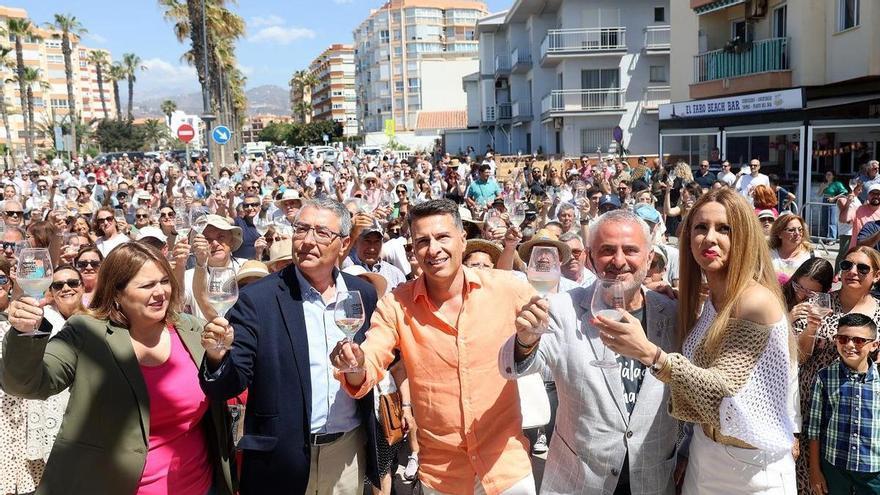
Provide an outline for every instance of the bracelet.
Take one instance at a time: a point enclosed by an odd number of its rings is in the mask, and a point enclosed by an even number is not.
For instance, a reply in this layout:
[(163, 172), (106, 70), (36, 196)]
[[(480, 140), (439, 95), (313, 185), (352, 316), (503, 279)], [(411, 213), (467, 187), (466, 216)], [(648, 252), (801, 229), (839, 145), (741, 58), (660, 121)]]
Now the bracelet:
[(661, 355), (662, 349), (658, 346), (657, 345), (657, 349), (650, 366), (653, 369), (657, 369), (657, 364), (659, 359)]
[(401, 407), (404, 408), (410, 408), (412, 407), (411, 403), (402, 403)]
[(532, 349), (537, 346), (540, 341), (540, 339), (535, 341), (532, 345), (527, 345), (520, 341), (520, 340), (517, 334), (515, 337), (515, 343), (517, 346), (522, 348), (528, 351)]

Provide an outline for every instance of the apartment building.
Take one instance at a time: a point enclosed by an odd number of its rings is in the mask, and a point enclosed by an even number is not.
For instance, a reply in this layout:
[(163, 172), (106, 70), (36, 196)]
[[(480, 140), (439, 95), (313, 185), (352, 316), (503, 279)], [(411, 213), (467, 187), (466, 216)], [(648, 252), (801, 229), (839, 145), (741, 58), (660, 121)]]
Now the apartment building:
[[(23, 57), (26, 66), (39, 69), (43, 84), (33, 84), (34, 101), (35, 143), (37, 148), (52, 146), (51, 130), (54, 122), (60, 122), (68, 113), (68, 99), (61, 33), (57, 31), (39, 27), (43, 23), (38, 20), (31, 20), (35, 27), (33, 35), (25, 39), (23, 45)], [(112, 118), (116, 113), (112, 83), (107, 77), (106, 68), (103, 77), (103, 95), (99, 90), (96, 67), (88, 61), (91, 52), (97, 50), (83, 45), (78, 37), (71, 35), (72, 61), (74, 73), (74, 96), (76, 100), (76, 109), (83, 123), (102, 119), (104, 115), (101, 100), (105, 103), (108, 115)], [(18, 87), (17, 83), (6, 83), (5, 88), (5, 102), (8, 109), (12, 142), (8, 144), (6, 131), (0, 120), (0, 142), (10, 145), (14, 153), (24, 157), (25, 135)], [(15, 76), (15, 62), (14, 41), (11, 36), (6, 36), (0, 45), (14, 49), (7, 57), (11, 64), (0, 66), (0, 77), (7, 81)], [(9, 18), (29, 18), (25, 9), (0, 6), (0, 25), (5, 25)], [(110, 52), (102, 49), (107, 55), (107, 59), (111, 60)]]
[(261, 141), (259, 137), (262, 130), (270, 123), (289, 123), (294, 120), (292, 117), (284, 115), (264, 114), (249, 116), (246, 123), (241, 127), (242, 143)]
[(880, 3), (872, 0), (693, 0), (672, 3), (672, 71), (673, 103), (660, 107), (660, 144), (664, 155), (694, 163), (712, 156), (713, 152), (739, 166), (756, 157), (763, 162), (762, 172), (777, 174), (795, 190), (803, 208), (817, 201), (816, 186), (827, 169), (845, 175), (858, 173), (860, 166), (880, 155), (880, 29)]
[(332, 120), (342, 123), (344, 136), (356, 136), (358, 132), (356, 99), (355, 78), (354, 46), (350, 44), (333, 44), (311, 62), (309, 70), (318, 82), (311, 90), (312, 120)]
[(463, 80), (469, 101), (469, 126), (480, 130), (477, 149), (490, 146), (500, 153), (539, 153), (574, 155), (622, 151), (614, 138), (615, 128), (620, 128), (621, 145), (631, 154), (652, 155), (657, 154), (658, 106), (670, 99), (669, 72), (669, 1), (622, 0), (537, 2), (530, 0), (517, 0), (509, 10), (490, 15), (479, 21), (480, 71)]
[(477, 66), (478, 42), (476, 36), (476, 22), (487, 13), (485, 2), (475, 0), (390, 0), (374, 11), (354, 30), (357, 99), (357, 116), (362, 134), (382, 131), (390, 126), (397, 132), (416, 131), (419, 111), (437, 112), (466, 109), (466, 96), (461, 87), (461, 77), (475, 71)]

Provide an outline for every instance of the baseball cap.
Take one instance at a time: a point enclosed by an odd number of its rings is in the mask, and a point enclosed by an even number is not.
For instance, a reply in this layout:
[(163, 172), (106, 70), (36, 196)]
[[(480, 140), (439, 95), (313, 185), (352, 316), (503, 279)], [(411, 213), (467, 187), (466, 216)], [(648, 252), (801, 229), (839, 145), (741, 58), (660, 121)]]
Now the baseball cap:
[(148, 226), (139, 230), (137, 240), (142, 240), (146, 238), (153, 238), (165, 243), (167, 242), (167, 236), (162, 232), (160, 228), (152, 226)]
[(598, 207), (601, 211), (605, 207), (609, 209), (617, 209), (621, 208), (621, 204), (618, 197), (611, 195), (606, 194), (601, 198), (599, 202)]
[(775, 219), (776, 215), (773, 211), (768, 209), (763, 209), (765, 210), (760, 210), (757, 215), (757, 218), (760, 219), (766, 218)]
[(653, 206), (646, 204), (639, 204), (634, 208), (633, 212), (639, 217), (646, 222), (657, 225), (661, 220), (661, 215)]
[(880, 183), (873, 183), (868, 186), (867, 191), (869, 193), (875, 191), (880, 191)]

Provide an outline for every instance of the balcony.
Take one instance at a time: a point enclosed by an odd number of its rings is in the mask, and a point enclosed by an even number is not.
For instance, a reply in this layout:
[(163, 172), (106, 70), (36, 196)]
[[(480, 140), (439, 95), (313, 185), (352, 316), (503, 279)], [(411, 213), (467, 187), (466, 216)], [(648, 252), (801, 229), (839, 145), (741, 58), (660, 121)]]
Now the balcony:
[(596, 114), (618, 114), (624, 112), (625, 89), (617, 88), (601, 88), (594, 89), (554, 90), (542, 99), (542, 117), (549, 117), (561, 115)]
[(729, 42), (725, 48), (699, 54), (694, 57), (694, 83), (690, 88), (691, 98), (700, 98), (791, 87), (792, 83), (791, 78), (789, 48), (790, 38), (771, 38), (763, 40), (748, 42)]
[(670, 38), (671, 29), (669, 25), (663, 26), (649, 26), (644, 29), (644, 48), (647, 54), (669, 54), (671, 45)]
[(485, 124), (494, 124), (496, 121), (496, 106), (486, 106), (485, 111), (483, 115), (482, 122)]
[(531, 55), (528, 49), (522, 49), (516, 48), (511, 53), (511, 64), (512, 62), (511, 72), (517, 74), (522, 74), (527, 72), (531, 69), (532, 65)]
[(605, 27), (601, 28), (571, 29), (561, 29), (549, 30), (541, 45), (541, 66), (553, 66), (563, 57), (578, 56), (596, 56), (621, 55), (626, 52), (626, 27)]
[(514, 123), (529, 121), (532, 119), (532, 104), (530, 99), (527, 98), (523, 100), (514, 101), (511, 106), (511, 115)]
[(496, 115), (498, 121), (510, 121), (512, 113), (512, 107), (511, 103), (500, 103), (496, 105)]
[(505, 55), (499, 55), (495, 57), (495, 70), (494, 74), (496, 79), (510, 74), (511, 67), (510, 66), (510, 58)]
[(648, 113), (657, 113), (660, 105), (670, 103), (671, 99), (671, 92), (669, 86), (650, 86), (645, 89), (642, 102), (642, 110)]

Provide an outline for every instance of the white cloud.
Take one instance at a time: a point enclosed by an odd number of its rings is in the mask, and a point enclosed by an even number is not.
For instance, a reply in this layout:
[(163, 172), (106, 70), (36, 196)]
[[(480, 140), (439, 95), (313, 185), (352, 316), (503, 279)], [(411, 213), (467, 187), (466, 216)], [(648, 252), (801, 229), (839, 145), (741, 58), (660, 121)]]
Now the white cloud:
[(248, 76), (254, 73), (255, 69), (253, 68), (255, 67), (238, 64), (238, 68), (244, 75)]
[(108, 40), (104, 37), (99, 34), (91, 32), (84, 35), (86, 38), (97, 43), (102, 44), (106, 43)]
[(313, 30), (306, 28), (283, 26), (269, 26), (259, 30), (248, 39), (255, 43), (264, 42), (282, 45), (287, 45), (297, 40), (306, 38), (310, 39), (315, 38), (316, 34)]
[(353, 0), (332, 0), (333, 2), (333, 3), (341, 5), (344, 4), (351, 4), (355, 1)]
[(162, 79), (162, 78), (174, 80), (183, 79), (191, 79), (197, 77), (195, 68), (187, 65), (175, 65), (159, 58), (151, 58), (143, 61), (142, 65), (147, 68), (138, 75), (139, 82), (142, 76), (149, 74), (150, 78)]
[(271, 14), (266, 16), (258, 16), (252, 17), (248, 23), (251, 27), (276, 26), (285, 24), (285, 20), (281, 17), (275, 14)]

